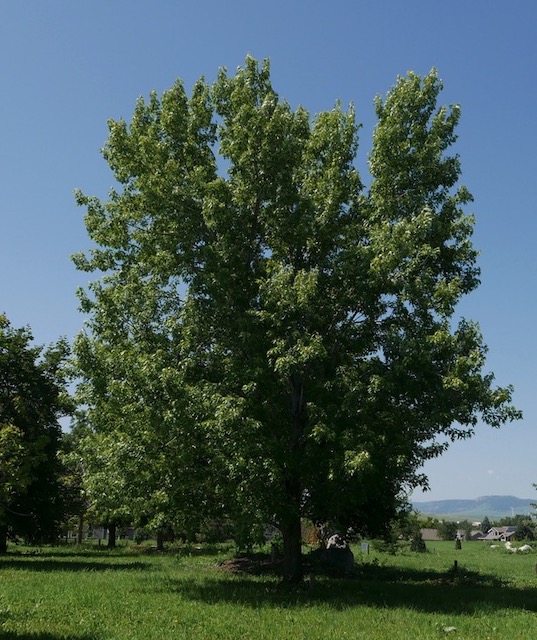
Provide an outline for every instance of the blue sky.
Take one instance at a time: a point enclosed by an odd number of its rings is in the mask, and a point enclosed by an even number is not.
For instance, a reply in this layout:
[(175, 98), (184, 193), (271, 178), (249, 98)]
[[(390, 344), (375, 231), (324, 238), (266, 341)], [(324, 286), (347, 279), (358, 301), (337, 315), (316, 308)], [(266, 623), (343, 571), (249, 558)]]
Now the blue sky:
[(499, 430), (479, 426), (473, 439), (455, 444), (447, 454), (425, 466), (432, 488), (424, 499), (471, 498), (494, 493), (536, 498), (537, 400), (535, 385), (537, 307), (534, 294), (537, 260), (535, 255), (537, 186), (536, 50), (537, 1), (453, 0), (449, 3), (426, 0), (296, 0), (261, 2), (200, 0), (190, 3), (168, 0), (94, 0), (84, 3), (71, 0), (9, 0), (0, 6), (0, 62), (3, 96), (0, 106), (0, 172), (2, 189), (0, 239), (0, 307), (16, 327), (29, 324), (38, 343), (50, 343), (62, 335), (73, 338), (84, 320), (77, 310), (76, 290), (88, 277), (75, 271), (68, 256), (89, 246), (83, 223), (83, 212), (74, 205), (73, 188), (104, 198), (114, 181), (99, 151), (107, 137), (107, 118), (130, 118), (137, 97), (169, 88), (179, 76), (189, 88), (201, 74), (212, 81), (221, 65), (232, 71), (250, 54), (259, 59), (270, 57), (274, 87), (293, 105), (303, 104), (312, 114), (332, 107), (335, 101), (354, 102), (362, 129), (358, 164), (364, 172), (374, 119), (373, 100), (409, 70), (422, 74), (437, 66), (445, 86), (441, 102), (462, 104), (462, 117), (456, 149), (462, 160), (463, 180), (476, 199), (468, 211), (476, 215), (475, 245), (481, 250), (482, 286), (461, 304), (460, 313), (479, 322), (490, 350), (487, 369), (495, 372), (498, 383), (515, 385), (515, 402), (524, 412), (524, 420)]

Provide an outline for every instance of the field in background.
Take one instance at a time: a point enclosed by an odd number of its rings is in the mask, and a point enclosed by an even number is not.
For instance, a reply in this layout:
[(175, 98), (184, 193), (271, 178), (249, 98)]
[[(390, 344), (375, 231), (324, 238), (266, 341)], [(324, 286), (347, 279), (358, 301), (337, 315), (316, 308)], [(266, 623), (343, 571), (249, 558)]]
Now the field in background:
[(492, 549), (482, 542), (463, 543), (463, 550), (455, 550), (453, 542), (428, 543), (428, 554), (405, 552), (394, 556), (371, 549), (367, 555), (354, 548), (359, 572), (354, 579), (339, 579), (316, 576), (311, 587), (308, 580), (302, 589), (283, 587), (276, 576), (235, 574), (226, 569), (225, 561), (233, 555), (229, 547), (183, 547), (159, 554), (147, 548), (123, 547), (113, 551), (91, 547), (49, 547), (38, 549), (11, 546), (9, 554), (0, 558), (0, 640), (141, 640), (194, 639), (198, 640), (255, 639), (320, 640), (346, 638), (374, 640), (450, 638), (509, 639), (516, 640), (537, 637), (536, 551), (527, 555), (509, 554), (504, 548)]
[(516, 514), (529, 515), (534, 514), (535, 510), (534, 505), (535, 499), (526, 499), (508, 495), (481, 496), (475, 499), (453, 499), (433, 501), (417, 501), (413, 503), (414, 508), (422, 515), (435, 517), (443, 520), (460, 521), (465, 519), (481, 521), (486, 517), (490, 520), (512, 517)]

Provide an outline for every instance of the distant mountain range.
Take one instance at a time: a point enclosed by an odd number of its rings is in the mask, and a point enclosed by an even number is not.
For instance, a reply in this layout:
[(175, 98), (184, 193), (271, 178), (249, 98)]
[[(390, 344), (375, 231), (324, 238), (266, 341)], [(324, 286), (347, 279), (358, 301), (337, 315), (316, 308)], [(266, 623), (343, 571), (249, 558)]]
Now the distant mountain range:
[(423, 515), (442, 516), (455, 516), (462, 519), (468, 518), (477, 519), (482, 519), (486, 516), (490, 519), (497, 519), (519, 514), (531, 514), (536, 513), (536, 509), (532, 507), (532, 503), (537, 503), (537, 497), (532, 499), (523, 499), (512, 496), (500, 496), (496, 495), (479, 497), (475, 499), (450, 499), (446, 500), (413, 502), (413, 507)]

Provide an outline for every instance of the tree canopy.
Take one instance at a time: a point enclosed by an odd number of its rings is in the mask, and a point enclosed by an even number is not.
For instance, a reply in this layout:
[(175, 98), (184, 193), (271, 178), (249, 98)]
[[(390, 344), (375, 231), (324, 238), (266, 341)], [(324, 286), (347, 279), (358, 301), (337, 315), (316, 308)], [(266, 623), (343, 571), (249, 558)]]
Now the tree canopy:
[(5, 315), (0, 315), (0, 552), (5, 551), (8, 529), (32, 542), (55, 539), (63, 514), (60, 477), (62, 469), (58, 454), (61, 437), (59, 418), (69, 413), (72, 407), (65, 388), (66, 379), (64, 364), (69, 351), (67, 343), (62, 340), (46, 349), (31, 344), (33, 340), (30, 330), (26, 328), (16, 329), (12, 327)]
[(75, 347), (83, 380), (82, 390), (95, 437), (121, 439), (131, 448), (125, 467), (178, 519), (218, 511), (244, 522), (270, 522), (283, 533), (286, 576), (301, 577), (300, 517), (377, 534), (384, 529), (408, 490), (428, 483), (420, 469), (424, 461), (441, 454), (452, 440), (470, 437), (480, 420), (496, 427), (519, 415), (511, 405), (511, 389), (495, 387), (492, 374), (483, 372), (486, 352), (478, 326), (469, 320), (453, 321), (457, 302), (480, 283), (471, 237), (474, 219), (463, 210), (472, 199), (466, 187), (457, 186), (461, 167), (457, 155), (449, 155), (460, 113), (459, 107), (437, 107), (442, 85), (435, 70), (423, 78), (410, 73), (374, 104), (378, 120), (369, 157), (370, 185), (365, 187), (357, 171), (358, 128), (353, 107), (345, 110), (340, 104), (313, 117), (302, 107), (294, 109), (273, 90), (268, 61), (261, 64), (249, 57), (233, 76), (222, 69), (213, 85), (200, 78), (189, 96), (180, 80), (168, 91), (137, 102), (131, 121), (110, 121), (104, 155), (118, 183), (106, 201), (77, 192), (77, 202), (86, 208), (86, 228), (95, 246), (88, 255), (75, 255), (77, 268), (102, 274), (79, 297), (89, 320)]

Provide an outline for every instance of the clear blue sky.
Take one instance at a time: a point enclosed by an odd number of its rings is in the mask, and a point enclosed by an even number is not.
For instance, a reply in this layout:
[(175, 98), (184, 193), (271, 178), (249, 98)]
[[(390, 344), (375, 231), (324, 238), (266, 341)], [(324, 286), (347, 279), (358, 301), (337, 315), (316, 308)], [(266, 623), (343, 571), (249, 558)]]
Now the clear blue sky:
[(74, 205), (74, 187), (103, 198), (114, 181), (99, 151), (107, 137), (107, 118), (130, 117), (137, 97), (169, 88), (178, 76), (189, 86), (201, 75), (212, 81), (221, 65), (233, 71), (249, 53), (259, 59), (270, 57), (274, 87), (293, 105), (303, 104), (312, 113), (331, 108), (336, 99), (354, 103), (362, 125), (359, 166), (364, 169), (374, 120), (373, 97), (386, 92), (408, 69), (423, 74), (437, 66), (445, 86), (442, 101), (463, 106), (457, 148), (462, 160), (463, 180), (476, 198), (470, 209), (477, 217), (475, 244), (481, 250), (482, 286), (461, 305), (461, 313), (479, 322), (490, 350), (488, 365), (500, 384), (513, 383), (516, 403), (524, 412), (525, 420), (497, 431), (481, 426), (472, 440), (457, 443), (445, 456), (425, 466), (432, 485), (426, 499), (469, 498), (496, 493), (537, 498), (531, 483), (537, 482), (537, 393), (534, 388), (537, 357), (535, 284), (537, 260), (534, 247), (537, 230), (537, 120), (536, 49), (537, 2), (533, 0), (453, 0), (449, 3), (426, 0), (276, 0), (261, 3), (253, 1), (99, 0), (78, 3), (71, 0), (3, 1), (0, 16), (0, 64), (3, 93), (0, 109), (1, 226), (0, 231), (0, 307), (15, 326), (30, 325), (38, 343), (48, 343), (65, 334), (70, 340), (82, 325), (74, 290), (87, 279), (73, 269), (68, 256), (89, 246), (83, 223), (83, 212)]

